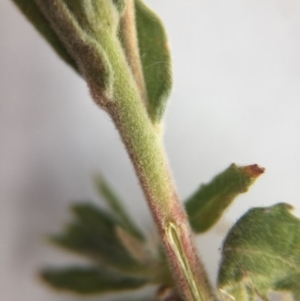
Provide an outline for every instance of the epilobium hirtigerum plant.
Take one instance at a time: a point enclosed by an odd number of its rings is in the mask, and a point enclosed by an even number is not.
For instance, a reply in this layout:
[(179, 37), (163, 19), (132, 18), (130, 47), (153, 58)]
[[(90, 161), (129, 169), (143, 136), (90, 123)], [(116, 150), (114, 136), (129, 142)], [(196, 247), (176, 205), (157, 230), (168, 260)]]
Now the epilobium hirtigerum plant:
[(62, 233), (49, 237), (52, 242), (70, 251), (76, 252), (88, 258), (90, 264), (66, 267), (46, 268), (40, 275), (48, 284), (57, 289), (76, 292), (83, 295), (136, 290), (147, 285), (157, 286), (156, 293), (152, 296), (147, 295), (141, 300), (174, 300), (197, 301), (227, 300), (250, 301), (258, 297), (268, 301), (270, 291), (289, 291), (295, 300), (300, 301), (300, 220), (290, 213), (292, 206), (282, 203), (266, 208), (255, 208), (250, 210), (232, 227), (224, 241), (216, 288), (212, 286), (194, 244), (194, 236), (209, 230), (219, 219), (224, 211), (238, 195), (245, 192), (265, 170), (257, 165), (239, 166), (233, 164), (214, 178), (210, 183), (202, 185), (183, 204), (179, 201), (162, 143), (163, 118), (172, 83), (171, 60), (165, 31), (159, 17), (141, 0), (13, 0), (18, 7), (63, 60), (73, 68), (87, 83), (92, 98), (99, 107), (107, 112), (118, 131), (133, 165), (158, 229), (160, 244), (151, 249), (144, 235), (127, 213), (124, 205), (102, 177), (95, 178), (96, 187), (110, 210), (104, 210), (92, 204), (78, 203), (73, 206), (74, 219)]

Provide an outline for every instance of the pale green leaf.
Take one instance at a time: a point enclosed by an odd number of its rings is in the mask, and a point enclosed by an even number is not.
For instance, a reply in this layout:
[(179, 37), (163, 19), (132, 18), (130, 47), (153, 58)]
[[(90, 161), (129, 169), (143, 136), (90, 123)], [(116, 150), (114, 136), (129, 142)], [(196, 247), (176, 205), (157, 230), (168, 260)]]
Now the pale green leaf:
[(99, 208), (91, 204), (78, 204), (72, 207), (77, 218), (67, 228), (63, 234), (50, 236), (51, 241), (67, 249), (114, 267), (121, 270), (133, 272), (139, 271), (144, 268), (130, 254), (119, 238), (117, 233), (117, 229), (120, 225), (110, 216)]
[[(284, 203), (280, 203), (271, 207), (263, 208), (255, 208), (248, 211), (234, 226), (230, 231), (225, 240), (222, 251), (222, 259), (218, 279), (218, 286), (222, 296), (230, 296), (238, 301), (246, 300), (252, 300), (251, 294), (256, 294), (264, 300), (268, 300), (269, 291), (283, 291), (290, 292), (294, 297), (298, 301), (300, 296), (300, 220), (291, 213), (292, 206)], [(243, 298), (240, 292), (244, 292), (245, 297)]]
[[(97, 48), (91, 40), (99, 42), (97, 38), (99, 34), (99, 26), (108, 23), (113, 24), (114, 31), (118, 25), (116, 22), (107, 22), (107, 18), (102, 20), (103, 14), (98, 12), (107, 6), (100, 1), (92, 2), (89, 0), (80, 1), (76, 0), (66, 0), (60, 1), (56, 11), (52, 7), (52, 3), (48, 6), (46, 1), (40, 3), (42, 11), (38, 5), (39, 1), (29, 0), (12, 0), (32, 24), (49, 43), (63, 60), (79, 73), (81, 73), (80, 69), (76, 61), (79, 55), (83, 54), (92, 58), (92, 47)], [(107, 73), (107, 65), (105, 69), (103, 62), (107, 63), (104, 58), (97, 71), (90, 70), (97, 77), (103, 77), (102, 73)], [(125, 4), (124, 0), (114, 0), (113, 2), (120, 14), (124, 11)], [(110, 12), (110, 21), (118, 20), (118, 17), (112, 12)], [(65, 24), (61, 26), (59, 21), (55, 13), (64, 16), (59, 20)], [(95, 49), (94, 54), (94, 64), (97, 55), (96, 54), (99, 49)], [(85, 42), (90, 46), (85, 46), (87, 51), (83, 51)], [(106, 9), (106, 18), (108, 13)], [(100, 67), (102, 70), (98, 71)], [(76, 26), (79, 25), (80, 29)], [(89, 42), (88, 37), (91, 39)]]
[(163, 116), (166, 107), (167, 99), (170, 93), (172, 84), (172, 78), (171, 61), (167, 38), (163, 25), (161, 21), (154, 12), (147, 7), (142, 0), (135, 0), (136, 21), (139, 49), (146, 88), (148, 101), (148, 109), (150, 117), (154, 123), (159, 123)]
[(82, 75), (84, 76), (88, 83), (93, 97), (99, 104), (104, 106), (107, 102), (107, 97), (112, 94), (113, 86), (113, 71), (106, 52), (103, 47), (102, 41), (117, 35), (117, 30), (119, 22), (119, 15), (117, 10), (112, 1), (108, 0), (91, 1), (87, 0), (36, 0), (36, 2), (56, 33), (64, 44), (76, 62)]
[(116, 292), (135, 289), (142, 287), (148, 282), (144, 279), (138, 278), (130, 276), (102, 267), (97, 268), (93, 267), (79, 267), (75, 267), (48, 269), (44, 270), (41, 274), (42, 279), (45, 281), (55, 289), (71, 291), (81, 294), (98, 294), (110, 292)]
[(124, 229), (139, 239), (144, 240), (144, 237), (142, 233), (135, 224), (133, 220), (130, 217), (123, 205), (123, 203), (121, 199), (104, 179), (104, 178), (99, 175), (98, 174), (95, 178), (95, 182), (97, 189), (99, 193), (103, 198), (111, 209), (118, 220)]
[(52, 28), (49, 22), (41, 12), (38, 6), (34, 0), (12, 0), (19, 8), (26, 17), (33, 25), (39, 32), (48, 42), (62, 59), (73, 68), (76, 72), (80, 72), (79, 71), (78, 67), (75, 61), (72, 57), (68, 52), (65, 46)]
[(189, 220), (194, 232), (199, 233), (207, 231), (211, 227), (219, 220), (225, 210), (239, 194), (246, 192), (259, 175), (263, 173), (264, 169), (254, 165), (240, 167), (233, 164), (231, 166), (217, 176), (208, 184), (201, 185), (197, 191), (186, 201), (185, 206), (189, 219)]

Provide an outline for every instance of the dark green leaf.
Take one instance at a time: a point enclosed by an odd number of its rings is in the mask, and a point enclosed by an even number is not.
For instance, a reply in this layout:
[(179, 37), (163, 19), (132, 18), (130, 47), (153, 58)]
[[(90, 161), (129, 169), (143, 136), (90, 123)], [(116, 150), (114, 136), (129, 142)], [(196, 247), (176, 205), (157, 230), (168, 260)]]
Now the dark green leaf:
[(119, 292), (119, 291), (136, 289), (144, 286), (147, 282), (146, 280), (125, 275), (108, 269), (89, 267), (69, 267), (71, 268), (55, 269), (48, 269), (41, 273), (42, 278), (55, 289), (71, 291), (81, 294), (99, 294), (109, 292)]
[(52, 236), (51, 240), (57, 244), (70, 250), (89, 257), (122, 270), (133, 272), (140, 270), (142, 267), (129, 253), (118, 237), (116, 229), (117, 229), (118, 225), (110, 216), (95, 206), (90, 204), (79, 204), (72, 207), (77, 217), (77, 218), (73, 223), (69, 225), (64, 234), (60, 235)]
[(146, 6), (142, 0), (135, 0), (136, 18), (136, 22), (140, 54), (147, 93), (148, 101), (148, 108), (150, 117), (154, 123), (159, 123), (163, 116), (165, 109), (168, 97), (170, 93), (172, 84), (172, 77), (170, 53), (168, 46), (167, 37), (162, 23), (155, 13)]
[(129, 216), (124, 207), (122, 202), (119, 197), (114, 191), (102, 177), (98, 175), (98, 176), (95, 177), (96, 188), (97, 186), (98, 191), (103, 198), (111, 209), (122, 226), (125, 230), (133, 235), (137, 238), (143, 240), (144, 240), (144, 236)]
[(225, 210), (239, 194), (246, 192), (260, 174), (264, 173), (264, 169), (254, 165), (240, 167), (233, 164), (213, 179), (209, 184), (201, 185), (199, 189), (186, 201), (185, 205), (191, 226), (196, 233), (205, 232), (218, 221)]
[(255, 293), (264, 300), (268, 300), (268, 295), (270, 291), (286, 291), (292, 293), (296, 301), (300, 301), (300, 220), (290, 213), (292, 206), (282, 203), (270, 207), (264, 208), (255, 208), (248, 211), (235, 225), (230, 231), (223, 245), (222, 256), (218, 280), (218, 286), (223, 296), (234, 298), (238, 301), (247, 300), (252, 300)]
[(51, 27), (48, 21), (41, 12), (34, 0), (13, 0), (13, 1), (27, 18), (39, 32), (49, 43), (52, 46), (59, 56), (77, 72), (79, 72), (78, 66), (74, 60), (68, 52), (65, 46), (55, 32)]

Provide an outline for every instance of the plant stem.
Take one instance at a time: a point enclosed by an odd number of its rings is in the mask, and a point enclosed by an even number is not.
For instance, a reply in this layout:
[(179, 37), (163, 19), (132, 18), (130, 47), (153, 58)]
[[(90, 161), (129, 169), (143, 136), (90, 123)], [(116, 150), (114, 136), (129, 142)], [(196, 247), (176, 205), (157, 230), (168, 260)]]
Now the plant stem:
[[(147, 112), (147, 108), (142, 102), (147, 100), (143, 95), (146, 91), (144, 86), (134, 23), (134, 9), (132, 0), (127, 0), (128, 7), (122, 22), (126, 29), (125, 41), (126, 57), (117, 35), (119, 13), (111, 1), (106, 0), (70, 2), (74, 4), (77, 9), (72, 12), (66, 2), (62, 0), (34, 0), (41, 10), (74, 59), (90, 88), (92, 96), (97, 104), (106, 110), (112, 118), (119, 132), (134, 166), (160, 234), (172, 274), (177, 285), (178, 292), (187, 301), (213, 301), (214, 296), (203, 265), (196, 252), (192, 234), (186, 214), (178, 198), (165, 155), (161, 137), (152, 123)], [(81, 10), (79, 3), (87, 3), (86, 11)], [(86, 16), (91, 14), (91, 22), (87, 22)], [(95, 8), (97, 13), (97, 18), (93, 19)]]
[(110, 40), (106, 39), (105, 47), (114, 71), (114, 90), (113, 101), (108, 102), (106, 109), (111, 116), (120, 133), (122, 139), (134, 166), (150, 208), (160, 233), (168, 260), (180, 293), (185, 300), (192, 301), (210, 301), (214, 298), (210, 284), (203, 265), (196, 253), (195, 246), (186, 214), (178, 198), (164, 153), (161, 138), (153, 126), (141, 99), (138, 88), (129, 68), (121, 46), (117, 39), (111, 38)]

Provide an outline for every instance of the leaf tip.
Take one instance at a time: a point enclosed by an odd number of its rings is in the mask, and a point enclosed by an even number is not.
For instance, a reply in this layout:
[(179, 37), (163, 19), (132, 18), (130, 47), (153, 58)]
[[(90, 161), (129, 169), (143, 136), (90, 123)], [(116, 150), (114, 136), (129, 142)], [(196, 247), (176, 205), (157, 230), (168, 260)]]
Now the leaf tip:
[(250, 165), (243, 167), (244, 171), (252, 178), (256, 178), (258, 177), (265, 172), (265, 168), (258, 166), (260, 165), (254, 164), (252, 165)]
[(45, 268), (39, 271), (37, 277), (38, 277), (38, 281), (39, 279), (43, 285), (45, 285), (50, 288), (55, 288), (55, 277), (54, 277), (52, 269), (48, 268)]

